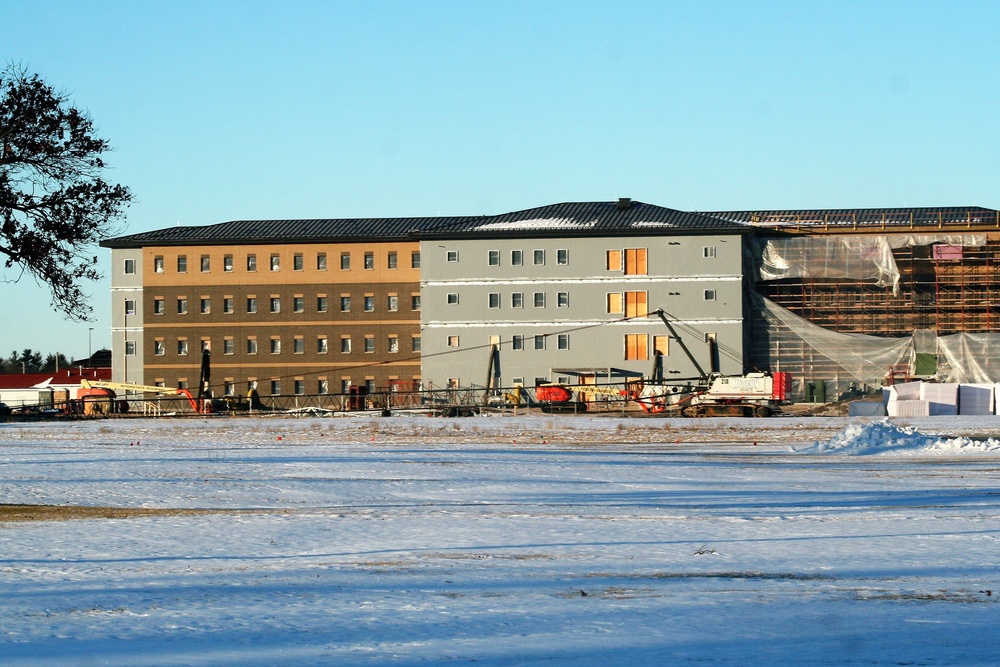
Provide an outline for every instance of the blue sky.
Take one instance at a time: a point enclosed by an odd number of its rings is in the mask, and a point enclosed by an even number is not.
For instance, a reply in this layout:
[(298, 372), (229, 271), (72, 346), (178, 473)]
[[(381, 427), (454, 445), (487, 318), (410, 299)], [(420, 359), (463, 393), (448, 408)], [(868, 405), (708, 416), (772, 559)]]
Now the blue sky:
[[(110, 158), (113, 179), (131, 187), (136, 197), (122, 233), (250, 218), (366, 217), (493, 214), (564, 201), (611, 200), (622, 196), (683, 210), (976, 205), (998, 208), (1000, 59), (996, 49), (1000, 2), (580, 2), (154, 2), (49, 2), (6, 0), (0, 7), (0, 58), (28, 66), (88, 110), (117, 150)], [(109, 280), (90, 285), (97, 321), (73, 324), (50, 311), (48, 292), (26, 278), (3, 286), (4, 319), (0, 355), (26, 348), (85, 358), (92, 325), (94, 349), (110, 344)]]

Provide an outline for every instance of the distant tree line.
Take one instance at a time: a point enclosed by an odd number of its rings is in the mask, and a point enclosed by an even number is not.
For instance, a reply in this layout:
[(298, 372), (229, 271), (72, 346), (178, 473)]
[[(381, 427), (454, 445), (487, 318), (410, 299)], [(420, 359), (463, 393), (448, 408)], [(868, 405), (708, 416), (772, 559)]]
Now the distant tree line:
[(9, 374), (51, 372), (64, 369), (74, 365), (62, 353), (48, 354), (43, 357), (43, 353), (29, 349), (20, 352), (14, 351), (7, 357), (0, 359), (0, 373)]

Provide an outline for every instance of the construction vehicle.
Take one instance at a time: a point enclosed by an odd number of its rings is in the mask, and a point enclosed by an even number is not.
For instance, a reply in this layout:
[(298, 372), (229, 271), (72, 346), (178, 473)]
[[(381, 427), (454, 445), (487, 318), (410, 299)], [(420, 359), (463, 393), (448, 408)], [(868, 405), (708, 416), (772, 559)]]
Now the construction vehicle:
[(767, 417), (778, 411), (781, 405), (789, 402), (787, 398), (790, 387), (790, 376), (787, 372), (766, 373), (759, 372), (736, 376), (713, 374), (700, 383), (682, 385), (670, 383), (637, 382), (630, 385), (629, 396), (647, 412), (652, 413), (677, 412), (686, 417), (718, 416)]
[(630, 383), (626, 394), (648, 413), (678, 412), (685, 417), (717, 416), (768, 417), (777, 412), (782, 404), (787, 404), (791, 383), (790, 373), (784, 372), (753, 372), (738, 376), (727, 376), (717, 372), (706, 373), (681, 338), (662, 309), (654, 312), (660, 317), (670, 332), (672, 339), (677, 342), (700, 374), (699, 378), (667, 381), (663, 380), (662, 354), (654, 353), (654, 366), (651, 378)]
[(209, 398), (196, 399), (187, 388), (173, 388), (126, 383), (81, 379), (81, 386), (77, 393), (77, 400), (82, 407), (82, 414), (89, 416), (97, 416), (128, 411), (128, 402), (119, 398), (117, 392), (130, 392), (184, 397), (194, 412), (201, 414), (227, 410), (225, 403)]

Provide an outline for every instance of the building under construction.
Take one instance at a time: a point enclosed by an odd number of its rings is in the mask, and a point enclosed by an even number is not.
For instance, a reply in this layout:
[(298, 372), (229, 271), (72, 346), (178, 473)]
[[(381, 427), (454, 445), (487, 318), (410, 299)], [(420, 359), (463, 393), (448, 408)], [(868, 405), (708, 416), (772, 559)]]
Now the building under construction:
[(1000, 211), (975, 207), (950, 208), (822, 210), (712, 213), (708, 215), (754, 226), (756, 233), (747, 237), (750, 358), (753, 366), (766, 370), (790, 371), (796, 379), (794, 393), (807, 400), (828, 400), (849, 391), (893, 383), (912, 376), (947, 382), (978, 383), (1000, 381), (1000, 366), (993, 351), (1000, 348)]

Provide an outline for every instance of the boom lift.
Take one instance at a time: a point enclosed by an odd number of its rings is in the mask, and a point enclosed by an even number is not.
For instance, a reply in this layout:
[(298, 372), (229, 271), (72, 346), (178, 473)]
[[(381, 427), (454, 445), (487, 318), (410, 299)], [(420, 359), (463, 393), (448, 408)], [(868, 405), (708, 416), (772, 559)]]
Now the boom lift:
[(216, 412), (216, 407), (211, 399), (196, 399), (187, 388), (173, 388), (126, 383), (81, 379), (81, 386), (77, 393), (77, 397), (84, 405), (84, 414), (107, 414), (114, 411), (118, 401), (117, 392), (131, 391), (139, 393), (151, 393), (161, 395), (179, 396), (187, 399), (193, 411), (200, 414)]

